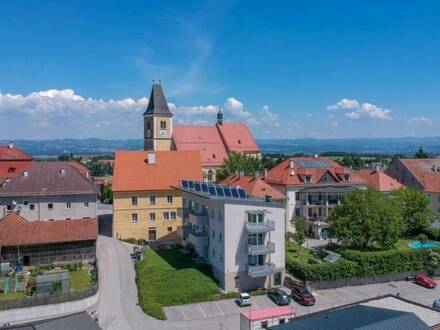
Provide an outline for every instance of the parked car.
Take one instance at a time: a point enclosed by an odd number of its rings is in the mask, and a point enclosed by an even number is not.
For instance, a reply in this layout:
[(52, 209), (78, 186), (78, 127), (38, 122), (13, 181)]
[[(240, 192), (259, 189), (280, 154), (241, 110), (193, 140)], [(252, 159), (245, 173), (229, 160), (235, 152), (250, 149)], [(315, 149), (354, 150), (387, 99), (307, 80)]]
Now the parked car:
[(437, 282), (427, 276), (428, 275), (423, 274), (419, 274), (415, 276), (415, 283), (421, 286), (428, 288), (434, 288), (437, 286)]
[(284, 291), (280, 289), (273, 289), (268, 293), (268, 297), (273, 300), (276, 304), (280, 306), (283, 305), (289, 305), (291, 299), (288, 294)]
[(315, 304), (316, 301), (314, 296), (305, 286), (299, 285), (294, 285), (291, 290), (291, 297), (296, 301), (304, 305), (310, 306)]
[(237, 304), (241, 307), (247, 306), (251, 306), (251, 298), (249, 294), (244, 292), (242, 293), (240, 293), (236, 300)]
[(440, 298), (436, 298), (438, 299), (434, 300), (432, 307), (438, 311), (440, 311)]

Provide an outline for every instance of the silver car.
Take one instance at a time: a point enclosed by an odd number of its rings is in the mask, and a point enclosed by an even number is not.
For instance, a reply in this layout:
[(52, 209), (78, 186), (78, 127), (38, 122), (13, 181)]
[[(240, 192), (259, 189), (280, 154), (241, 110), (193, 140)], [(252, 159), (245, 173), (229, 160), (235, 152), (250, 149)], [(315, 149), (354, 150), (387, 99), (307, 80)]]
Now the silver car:
[(238, 305), (241, 307), (247, 306), (251, 306), (251, 298), (249, 294), (244, 292), (245, 293), (240, 293), (236, 300)]

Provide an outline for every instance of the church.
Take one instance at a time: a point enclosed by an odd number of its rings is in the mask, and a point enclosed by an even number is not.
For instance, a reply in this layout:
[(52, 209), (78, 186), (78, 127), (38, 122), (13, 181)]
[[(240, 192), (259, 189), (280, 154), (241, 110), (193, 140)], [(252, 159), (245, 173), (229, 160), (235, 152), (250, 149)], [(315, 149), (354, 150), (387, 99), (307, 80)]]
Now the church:
[(161, 84), (153, 83), (148, 105), (144, 115), (144, 151), (192, 151), (196, 150), (200, 151), (204, 179), (208, 181), (216, 181), (216, 172), (222, 165), (224, 160), (231, 153), (238, 153), (256, 157), (260, 157), (260, 150), (255, 140), (246, 124), (242, 123), (229, 123), (223, 121), (223, 114), (220, 109), (217, 115), (217, 122), (211, 126), (187, 125), (173, 125), (173, 114), (170, 110), (163, 91)]

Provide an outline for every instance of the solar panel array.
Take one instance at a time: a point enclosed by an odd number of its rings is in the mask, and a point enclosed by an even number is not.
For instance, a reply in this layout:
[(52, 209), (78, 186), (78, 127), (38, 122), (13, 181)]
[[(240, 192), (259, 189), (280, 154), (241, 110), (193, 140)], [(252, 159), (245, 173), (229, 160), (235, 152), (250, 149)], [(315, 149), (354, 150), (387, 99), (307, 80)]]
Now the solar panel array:
[(246, 193), (242, 188), (236, 187), (232, 187), (210, 183), (198, 181), (186, 180), (181, 180), (181, 188), (204, 194), (215, 197), (232, 198), (242, 199), (246, 198)]
[(331, 163), (329, 161), (325, 160), (301, 160), (296, 162), (297, 167), (302, 168), (327, 168), (331, 167)]

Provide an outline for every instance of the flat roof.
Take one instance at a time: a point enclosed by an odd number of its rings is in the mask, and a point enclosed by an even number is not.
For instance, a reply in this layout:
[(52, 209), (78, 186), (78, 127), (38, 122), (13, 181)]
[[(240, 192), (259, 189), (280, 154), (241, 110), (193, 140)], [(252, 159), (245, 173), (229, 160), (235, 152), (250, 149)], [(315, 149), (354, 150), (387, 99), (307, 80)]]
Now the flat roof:
[(293, 311), (288, 307), (284, 306), (282, 307), (277, 307), (259, 310), (242, 312), (241, 315), (251, 321), (256, 321), (275, 318), (286, 316), (285, 317), (293, 316)]

